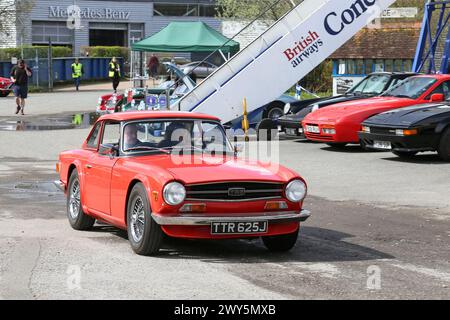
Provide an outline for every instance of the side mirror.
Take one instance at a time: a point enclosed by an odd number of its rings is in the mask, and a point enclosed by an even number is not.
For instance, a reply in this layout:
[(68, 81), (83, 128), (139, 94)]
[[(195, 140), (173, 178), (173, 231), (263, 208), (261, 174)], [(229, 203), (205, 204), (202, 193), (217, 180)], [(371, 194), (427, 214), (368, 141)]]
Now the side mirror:
[(433, 102), (442, 102), (446, 99), (445, 98), (444, 94), (438, 93), (440, 94), (432, 94), (431, 97), (430, 101)]
[(117, 146), (107, 144), (105, 145), (101, 144), (99, 148), (99, 153), (100, 155), (109, 156), (111, 159), (119, 155), (119, 150)]

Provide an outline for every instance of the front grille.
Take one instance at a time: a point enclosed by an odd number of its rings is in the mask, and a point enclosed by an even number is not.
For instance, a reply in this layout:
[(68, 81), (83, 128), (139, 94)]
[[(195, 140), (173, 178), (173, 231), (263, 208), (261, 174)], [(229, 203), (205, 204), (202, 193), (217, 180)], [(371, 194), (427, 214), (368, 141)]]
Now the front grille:
[(333, 141), (333, 137), (331, 136), (322, 135), (317, 133), (305, 132), (305, 136), (308, 138), (315, 139), (323, 141)]
[(284, 184), (280, 183), (266, 182), (222, 182), (220, 183), (199, 184), (186, 186), (186, 191), (187, 193), (186, 200), (218, 201), (244, 201), (266, 199), (273, 199), (283, 197)]
[(375, 134), (392, 135), (396, 135), (395, 131), (397, 130), (390, 128), (374, 127), (370, 127), (370, 129), (371, 133)]

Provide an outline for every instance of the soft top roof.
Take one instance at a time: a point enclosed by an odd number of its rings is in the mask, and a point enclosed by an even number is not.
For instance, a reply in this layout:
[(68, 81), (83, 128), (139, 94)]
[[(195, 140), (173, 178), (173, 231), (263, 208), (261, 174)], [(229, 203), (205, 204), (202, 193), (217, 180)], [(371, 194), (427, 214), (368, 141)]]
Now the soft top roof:
[(220, 121), (220, 119), (216, 117), (209, 115), (205, 114), (188, 112), (170, 111), (136, 111), (134, 112), (121, 112), (100, 116), (99, 120), (125, 121), (139, 120), (143, 120), (150, 119), (148, 120), (161, 119), (181, 119), (179, 118), (194, 119), (207, 120)]

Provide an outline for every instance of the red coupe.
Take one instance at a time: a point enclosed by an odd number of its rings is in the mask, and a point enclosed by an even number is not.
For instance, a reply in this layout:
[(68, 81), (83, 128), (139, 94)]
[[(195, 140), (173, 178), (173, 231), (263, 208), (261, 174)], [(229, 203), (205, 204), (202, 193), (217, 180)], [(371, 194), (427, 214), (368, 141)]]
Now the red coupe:
[(274, 251), (287, 251), (295, 245), (301, 221), (305, 221), (311, 214), (301, 208), (307, 192), (306, 183), (298, 174), (284, 167), (237, 159), (236, 148), (232, 147), (219, 120), (213, 116), (191, 113), (154, 111), (118, 113), (100, 116), (80, 150), (61, 152), (57, 166), (61, 179), (55, 182), (67, 195), (67, 216), (72, 227), (77, 230), (89, 230), (97, 219), (128, 231), (129, 242), (136, 253), (144, 255), (155, 254), (159, 251), (164, 234), (172, 237), (213, 239), (261, 237), (267, 248)]
[(5, 97), (9, 95), (12, 90), (12, 88), (11, 88), (13, 84), (11, 80), (7, 78), (0, 77), (0, 97)]
[(349, 143), (360, 143), (358, 133), (361, 129), (361, 123), (368, 118), (380, 113), (395, 109), (432, 102), (441, 102), (445, 99), (450, 98), (450, 75), (421, 75), (408, 78), (395, 87), (378, 97), (337, 104), (320, 109), (306, 116), (302, 123), (307, 139), (320, 142), (324, 142), (334, 147), (342, 147)]

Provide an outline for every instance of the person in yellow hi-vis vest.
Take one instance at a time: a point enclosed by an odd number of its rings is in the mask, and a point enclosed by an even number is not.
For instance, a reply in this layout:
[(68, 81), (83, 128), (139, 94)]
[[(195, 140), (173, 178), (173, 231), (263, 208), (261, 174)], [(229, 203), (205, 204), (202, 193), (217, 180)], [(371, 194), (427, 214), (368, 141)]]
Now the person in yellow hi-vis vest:
[(76, 58), (74, 63), (71, 65), (72, 73), (72, 77), (75, 83), (76, 91), (79, 91), (80, 82), (83, 74), (84, 74), (84, 72), (83, 65), (80, 63), (78, 58)]
[(117, 87), (119, 86), (121, 75), (119, 62), (118, 64), (116, 57), (113, 57), (110, 63), (109, 64), (109, 77), (112, 81), (112, 82), (114, 93), (117, 93)]

